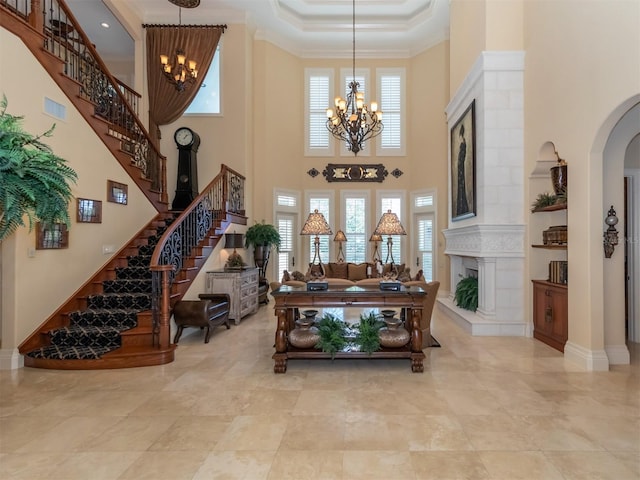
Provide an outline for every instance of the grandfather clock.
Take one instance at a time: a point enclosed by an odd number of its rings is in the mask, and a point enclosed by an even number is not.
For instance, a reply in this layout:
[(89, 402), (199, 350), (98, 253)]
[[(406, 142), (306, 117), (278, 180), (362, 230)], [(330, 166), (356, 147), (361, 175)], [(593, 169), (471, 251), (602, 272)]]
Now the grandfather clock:
[(188, 207), (198, 194), (197, 165), (197, 151), (200, 144), (200, 138), (198, 134), (189, 128), (185, 127), (181, 127), (175, 131), (174, 137), (178, 150), (178, 162), (177, 183), (175, 196), (172, 205), (172, 210), (183, 210)]

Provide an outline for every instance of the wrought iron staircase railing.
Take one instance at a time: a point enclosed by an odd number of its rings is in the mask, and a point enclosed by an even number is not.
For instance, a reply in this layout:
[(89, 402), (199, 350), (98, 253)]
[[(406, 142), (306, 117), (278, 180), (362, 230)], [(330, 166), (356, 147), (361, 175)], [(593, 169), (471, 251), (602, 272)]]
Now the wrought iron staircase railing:
[(170, 343), (170, 332), (169, 323), (172, 305), (179, 300), (184, 292), (176, 291), (176, 276), (178, 272), (185, 274), (185, 262), (192, 257), (194, 249), (214, 245), (207, 242), (207, 238), (211, 236), (216, 225), (226, 222), (230, 215), (244, 216), (245, 212), (244, 195), (245, 177), (223, 164), (220, 172), (214, 179), (176, 219), (161, 237), (153, 253), (150, 266), (152, 273), (152, 304), (154, 340), (160, 348), (166, 348)]
[(95, 107), (93, 114), (106, 122), (109, 136), (116, 138), (120, 141), (120, 149), (127, 153), (145, 181), (150, 182), (150, 187), (139, 183), (137, 178), (133, 178), (149, 197), (148, 189), (155, 198), (150, 198), (156, 207), (169, 204), (166, 185), (166, 159), (157, 149), (151, 141), (147, 131), (138, 117), (140, 95), (113, 77), (67, 5), (63, 0), (0, 0), (2, 15), (8, 14), (23, 21), (40, 34), (42, 41), (41, 48), (63, 61), (63, 74), (78, 84), (78, 96), (92, 103)]

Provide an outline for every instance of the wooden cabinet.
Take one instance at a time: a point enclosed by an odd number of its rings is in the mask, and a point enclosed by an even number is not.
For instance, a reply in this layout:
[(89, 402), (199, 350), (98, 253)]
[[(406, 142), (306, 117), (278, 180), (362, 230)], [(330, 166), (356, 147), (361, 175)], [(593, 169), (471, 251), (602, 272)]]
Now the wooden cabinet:
[(546, 281), (540, 280), (533, 280), (533, 306), (534, 338), (539, 340), (562, 352), (568, 337), (568, 307), (567, 286)]
[(258, 298), (259, 284), (258, 286), (259, 275), (259, 271), (256, 267), (240, 270), (218, 270), (206, 272), (206, 293), (225, 293), (229, 294), (231, 301), (231, 306), (229, 314), (229, 318), (237, 325), (244, 316), (257, 312), (259, 307)]

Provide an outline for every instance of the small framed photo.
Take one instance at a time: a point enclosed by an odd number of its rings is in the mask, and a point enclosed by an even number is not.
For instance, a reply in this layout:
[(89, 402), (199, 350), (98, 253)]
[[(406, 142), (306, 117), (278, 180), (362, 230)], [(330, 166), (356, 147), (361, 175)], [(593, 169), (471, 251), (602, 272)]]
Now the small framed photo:
[(128, 200), (128, 186), (125, 184), (119, 183), (111, 180), (107, 180), (107, 201), (120, 204), (126, 205)]
[(78, 223), (101, 223), (102, 219), (102, 202), (97, 200), (77, 198), (77, 212), (76, 219)]
[(61, 249), (68, 248), (69, 241), (68, 234), (68, 230), (65, 224), (57, 223), (46, 226), (42, 223), (38, 222), (36, 225), (36, 250), (49, 249)]
[(464, 112), (451, 129), (450, 133), (451, 149), (451, 220), (456, 221), (476, 216), (476, 159), (475, 136), (475, 99)]

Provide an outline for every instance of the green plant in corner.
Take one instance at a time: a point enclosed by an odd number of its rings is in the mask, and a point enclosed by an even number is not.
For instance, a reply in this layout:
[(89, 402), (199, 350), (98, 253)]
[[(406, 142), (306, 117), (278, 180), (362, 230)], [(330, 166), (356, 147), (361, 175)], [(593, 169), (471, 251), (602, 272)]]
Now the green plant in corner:
[(477, 278), (469, 276), (464, 278), (458, 282), (455, 293), (455, 297), (456, 305), (464, 309), (476, 312), (478, 304), (478, 282)]
[(359, 324), (355, 326), (356, 332), (355, 343), (360, 346), (360, 350), (369, 354), (380, 349), (380, 345), (379, 330), (386, 325), (384, 324), (374, 312), (371, 312), (367, 315), (361, 314)]
[(15, 116), (7, 113), (7, 98), (3, 95), (0, 106), (0, 241), (14, 233), (18, 227), (25, 225), (23, 218), (27, 215), (30, 231), (36, 221), (45, 224), (64, 223), (70, 228), (70, 220), (68, 212), (68, 204), (72, 197), (70, 182), (75, 183), (77, 179), (77, 173), (66, 164), (65, 160), (55, 155), (49, 147), (41, 141), (41, 137), (51, 137), (56, 124), (41, 135), (34, 136), (23, 130), (22, 125), (23, 117)]
[(343, 350), (347, 343), (346, 338), (346, 323), (336, 318), (333, 314), (326, 313), (317, 324), (318, 331), (320, 338), (315, 347), (322, 350), (323, 352), (330, 353), (332, 359), (334, 358), (336, 353)]

